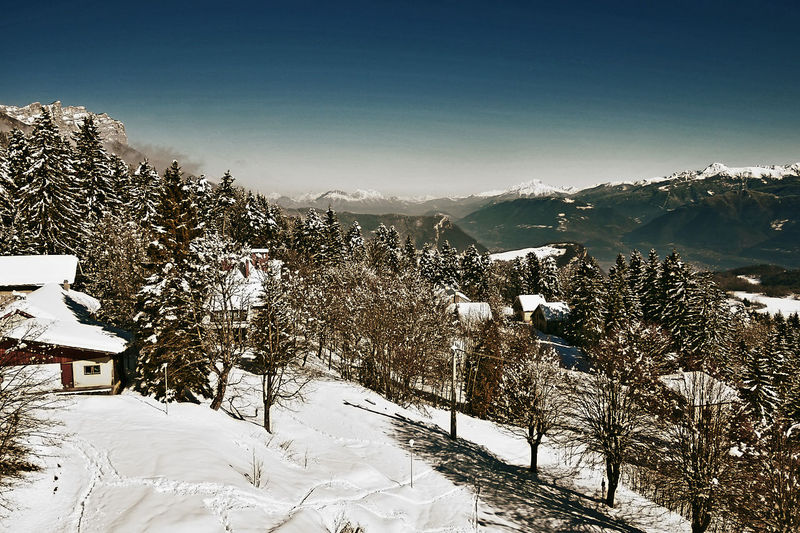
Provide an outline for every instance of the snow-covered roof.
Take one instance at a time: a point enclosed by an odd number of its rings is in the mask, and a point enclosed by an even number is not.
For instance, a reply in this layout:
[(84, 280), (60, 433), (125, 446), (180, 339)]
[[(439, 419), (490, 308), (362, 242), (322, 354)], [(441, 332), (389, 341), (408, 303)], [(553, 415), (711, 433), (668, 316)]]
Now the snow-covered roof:
[(736, 390), (721, 381), (702, 371), (690, 371), (661, 376), (661, 381), (671, 390), (681, 395), (695, 405), (710, 405), (734, 402), (738, 397)]
[(59, 284), (49, 283), (7, 306), (2, 312), (2, 317), (16, 314), (10, 330), (4, 333), (5, 337), (38, 343), (68, 347), (106, 353), (122, 353), (127, 347), (130, 338), (125, 332), (108, 327), (93, 319), (92, 315), (100, 308), (100, 303), (94, 298), (82, 292), (63, 289)]
[(75, 255), (23, 255), (21, 256), (0, 256), (0, 286), (40, 286), (50, 283), (62, 283), (67, 280), (71, 285), (75, 281), (78, 259)]
[(567, 303), (560, 301), (555, 302), (543, 302), (538, 307), (542, 312), (546, 321), (561, 321), (566, 319), (569, 315), (570, 309)]
[(531, 295), (519, 295), (517, 298), (523, 312), (531, 312), (535, 310), (541, 304), (546, 302), (545, 298), (540, 294), (535, 294)]
[(485, 302), (463, 302), (449, 304), (446, 311), (451, 312), (456, 312), (460, 320), (465, 323), (479, 323), (487, 321), (493, 318), (491, 309), (489, 304)]

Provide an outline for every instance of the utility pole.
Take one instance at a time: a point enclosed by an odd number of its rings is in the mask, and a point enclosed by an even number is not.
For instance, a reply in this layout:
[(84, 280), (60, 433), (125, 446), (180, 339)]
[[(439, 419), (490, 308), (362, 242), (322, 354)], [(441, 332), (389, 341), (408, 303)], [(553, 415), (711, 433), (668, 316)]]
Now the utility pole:
[(163, 365), (165, 380), (165, 394), (164, 398), (165, 408), (165, 414), (168, 415), (168, 372), (167, 368), (169, 364), (165, 362)]
[(410, 452), (410, 487), (413, 488), (413, 447), (415, 443), (416, 442), (412, 439), (409, 440)]
[(452, 357), (452, 368), (451, 391), (450, 408), (451, 406), (450, 435), (451, 439), (457, 440), (457, 430), (456, 407), (456, 354), (457, 348), (455, 344), (451, 347)]

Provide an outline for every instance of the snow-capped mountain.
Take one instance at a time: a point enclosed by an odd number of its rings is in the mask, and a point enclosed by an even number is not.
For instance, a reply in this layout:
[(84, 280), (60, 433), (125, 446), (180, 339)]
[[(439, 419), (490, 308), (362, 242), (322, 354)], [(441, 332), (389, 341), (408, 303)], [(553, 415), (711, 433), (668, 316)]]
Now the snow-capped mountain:
[(23, 107), (0, 105), (0, 119), (5, 119), (0, 121), (0, 131), (16, 127), (26, 132), (32, 127), (36, 118), (45, 110), (49, 111), (52, 115), (54, 120), (62, 135), (69, 136), (78, 129), (85, 119), (90, 114), (94, 116), (95, 124), (106, 143), (116, 143), (127, 146), (128, 142), (124, 124), (120, 121), (112, 118), (104, 113), (98, 114), (90, 113), (84, 106), (62, 106), (61, 101), (56, 101), (51, 104), (32, 103)]
[(496, 197), (500, 196), (531, 197), (546, 196), (567, 195), (575, 191), (570, 187), (560, 187), (549, 185), (538, 179), (523, 182), (504, 190), (491, 190), (476, 194), (475, 196), (482, 197)]

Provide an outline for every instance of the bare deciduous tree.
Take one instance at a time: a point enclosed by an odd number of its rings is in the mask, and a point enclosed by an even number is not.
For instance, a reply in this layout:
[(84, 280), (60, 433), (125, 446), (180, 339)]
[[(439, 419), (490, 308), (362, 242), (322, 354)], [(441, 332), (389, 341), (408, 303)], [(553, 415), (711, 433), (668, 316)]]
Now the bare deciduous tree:
[(538, 475), (538, 450), (544, 436), (561, 427), (564, 411), (568, 404), (567, 395), (564, 389), (564, 380), (559, 358), (551, 347), (536, 342), (524, 333), (517, 333), (511, 343), (512, 350), (507, 351), (505, 355), (509, 360), (504, 364), (501, 391), (501, 419), (510, 424), (527, 439), (531, 451), (530, 469), (534, 476)]

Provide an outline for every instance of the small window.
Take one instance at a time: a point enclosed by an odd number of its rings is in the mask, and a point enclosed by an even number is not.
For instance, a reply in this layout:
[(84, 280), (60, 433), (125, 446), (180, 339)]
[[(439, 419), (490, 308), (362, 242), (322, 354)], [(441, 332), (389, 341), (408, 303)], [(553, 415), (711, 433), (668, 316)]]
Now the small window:
[(100, 375), (101, 373), (101, 369), (100, 365), (86, 365), (83, 367), (84, 375)]

